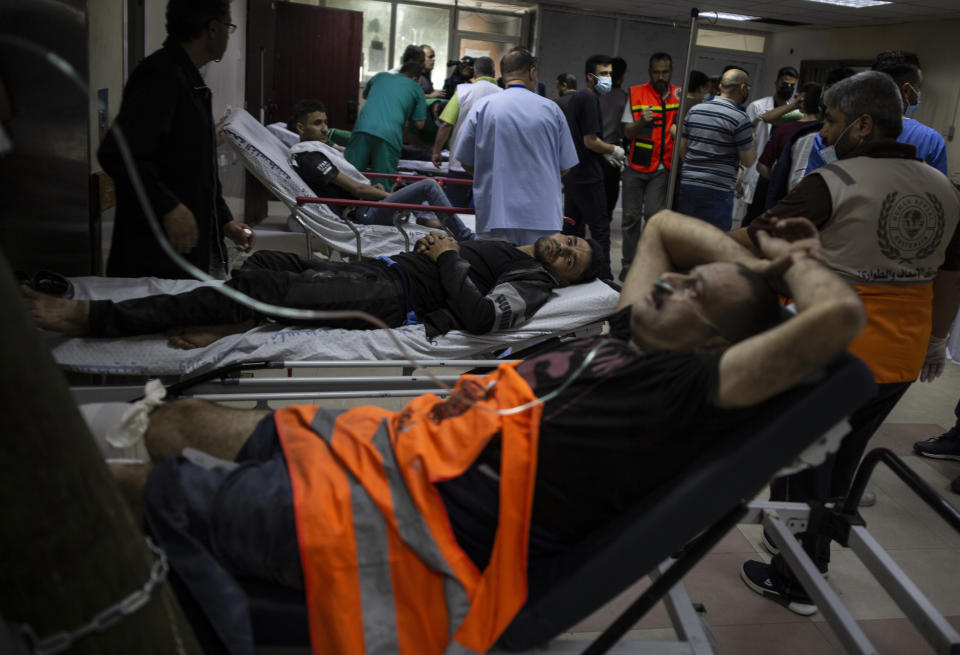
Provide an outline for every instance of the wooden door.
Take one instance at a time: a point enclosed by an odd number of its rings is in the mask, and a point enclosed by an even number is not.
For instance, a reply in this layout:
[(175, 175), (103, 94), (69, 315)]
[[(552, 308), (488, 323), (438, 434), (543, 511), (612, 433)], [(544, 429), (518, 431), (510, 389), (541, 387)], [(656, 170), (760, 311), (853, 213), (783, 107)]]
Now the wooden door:
[(276, 17), (274, 73), (274, 99), (277, 115), (276, 120), (288, 121), (296, 101), (307, 98), (319, 100), (326, 104), (330, 127), (350, 129), (356, 116), (356, 102), (358, 97), (363, 14), (359, 12), (298, 4), (277, 2)]

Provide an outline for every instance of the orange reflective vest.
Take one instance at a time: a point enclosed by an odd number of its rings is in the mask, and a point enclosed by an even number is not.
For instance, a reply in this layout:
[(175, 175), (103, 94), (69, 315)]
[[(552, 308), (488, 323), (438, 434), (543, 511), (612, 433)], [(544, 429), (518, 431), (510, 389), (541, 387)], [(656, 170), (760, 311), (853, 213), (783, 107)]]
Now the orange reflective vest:
[[(298, 538), (306, 590), (313, 653), (416, 655), (487, 652), (526, 600), (526, 568), (529, 528), (535, 478), (540, 406), (507, 417), (473, 407), (454, 396), (444, 401), (429, 393), (412, 401), (399, 413), (365, 406), (337, 414), (306, 405), (277, 410), (274, 416), (292, 484)], [(498, 526), (489, 565), (481, 573), (458, 545), (434, 483), (460, 476), (475, 460), (492, 437), (502, 435)], [(462, 376), (456, 388), (485, 409), (514, 407), (535, 399), (532, 391), (510, 364), (485, 377)]]
[(638, 136), (632, 141), (628, 155), (628, 161), (631, 167), (638, 172), (647, 173), (657, 170), (661, 162), (667, 169), (671, 169), (674, 140), (668, 131), (675, 122), (680, 103), (678, 95), (680, 87), (671, 84), (669, 94), (665, 100), (648, 82), (647, 84), (631, 87), (629, 100), (634, 121), (641, 120), (643, 109), (653, 110), (653, 122), (640, 129)]

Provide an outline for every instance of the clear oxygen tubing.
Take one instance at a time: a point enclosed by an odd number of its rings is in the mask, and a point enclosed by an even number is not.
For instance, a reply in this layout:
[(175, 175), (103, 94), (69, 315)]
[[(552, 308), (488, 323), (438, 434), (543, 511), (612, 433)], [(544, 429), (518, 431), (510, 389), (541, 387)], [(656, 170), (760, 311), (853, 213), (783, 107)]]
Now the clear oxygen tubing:
[[(410, 353), (389, 327), (380, 319), (364, 312), (348, 310), (316, 310), (282, 307), (254, 299), (233, 288), (221, 284), (212, 287), (234, 301), (259, 313), (297, 321), (313, 321), (327, 319), (360, 319), (384, 330), (402, 355), (412, 366), (419, 366), (414, 354)], [(121, 128), (115, 122), (111, 127), (133, 188), (152, 232), (166, 254), (184, 270), (197, 280), (211, 282), (219, 281), (186, 260), (170, 245), (148, 200), (138, 171)], [(557, 388), (545, 395), (518, 406), (496, 409), (486, 407), (478, 404), (470, 397), (458, 394), (444, 382), (428, 371), (424, 374), (440, 388), (449, 392), (450, 396), (478, 409), (504, 416), (518, 414), (549, 401), (564, 391), (586, 370), (601, 348), (613, 339), (601, 339), (588, 353), (582, 362)], [(0, 42), (21, 48), (44, 59), (71, 81), (85, 96), (89, 97), (89, 89), (71, 64), (55, 52), (27, 39), (14, 35), (0, 33)]]

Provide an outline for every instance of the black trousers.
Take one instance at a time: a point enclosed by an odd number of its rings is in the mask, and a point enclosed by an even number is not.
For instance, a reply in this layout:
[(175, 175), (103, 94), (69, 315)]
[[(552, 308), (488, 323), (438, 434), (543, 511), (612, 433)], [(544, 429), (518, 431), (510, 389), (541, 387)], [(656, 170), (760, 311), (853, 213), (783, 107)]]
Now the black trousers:
[[(286, 307), (325, 310), (358, 310), (372, 314), (394, 328), (403, 324), (406, 302), (402, 284), (397, 274), (380, 261), (338, 262), (302, 258), (290, 253), (274, 251), (259, 251), (251, 256), (226, 284), (257, 300)], [(271, 316), (269, 312), (260, 313), (238, 303), (211, 287), (202, 287), (185, 293), (172, 295), (157, 295), (123, 301), (90, 301), (90, 336), (110, 338), (160, 332), (172, 327), (242, 322), (247, 319)], [(299, 324), (354, 329), (372, 329), (376, 327), (365, 321), (351, 318), (295, 322)], [(294, 322), (275, 316), (279, 322)]]
[[(846, 496), (869, 440), (899, 401), (912, 382), (878, 384), (878, 392), (873, 398), (854, 412), (850, 417), (851, 431), (843, 440), (840, 449), (822, 464), (795, 474), (775, 479), (771, 484), (770, 501), (803, 502), (813, 500), (824, 502), (828, 500)], [(797, 535), (804, 549), (821, 571), (826, 571), (830, 560), (829, 537), (809, 531)], [(773, 557), (772, 563), (779, 572), (793, 579), (782, 556)]]
[(604, 265), (598, 275), (599, 279), (612, 279), (610, 264), (610, 231), (611, 215), (607, 208), (607, 202), (602, 182), (582, 184), (569, 184), (564, 187), (564, 214), (575, 221), (575, 225), (570, 225), (565, 222), (563, 226), (563, 233), (582, 237), (586, 236), (586, 227), (590, 228), (590, 236), (600, 244), (604, 252)]
[(604, 174), (604, 179), (603, 181), (608, 213), (611, 217), (616, 205), (620, 192), (620, 184), (622, 176), (622, 170), (618, 167), (609, 166), (605, 164), (603, 168)]

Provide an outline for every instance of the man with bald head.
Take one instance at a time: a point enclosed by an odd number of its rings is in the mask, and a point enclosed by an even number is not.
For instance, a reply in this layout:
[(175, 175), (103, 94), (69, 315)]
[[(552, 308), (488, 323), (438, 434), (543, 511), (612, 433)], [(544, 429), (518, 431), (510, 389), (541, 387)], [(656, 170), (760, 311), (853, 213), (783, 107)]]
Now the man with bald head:
[(749, 97), (750, 85), (749, 77), (743, 70), (732, 68), (723, 73), (721, 80), (721, 94), (692, 108), (684, 118), (680, 146), (680, 155), (683, 159), (676, 211), (700, 218), (724, 230), (730, 230), (734, 192), (739, 166), (750, 167), (757, 158), (750, 119), (740, 108)]

